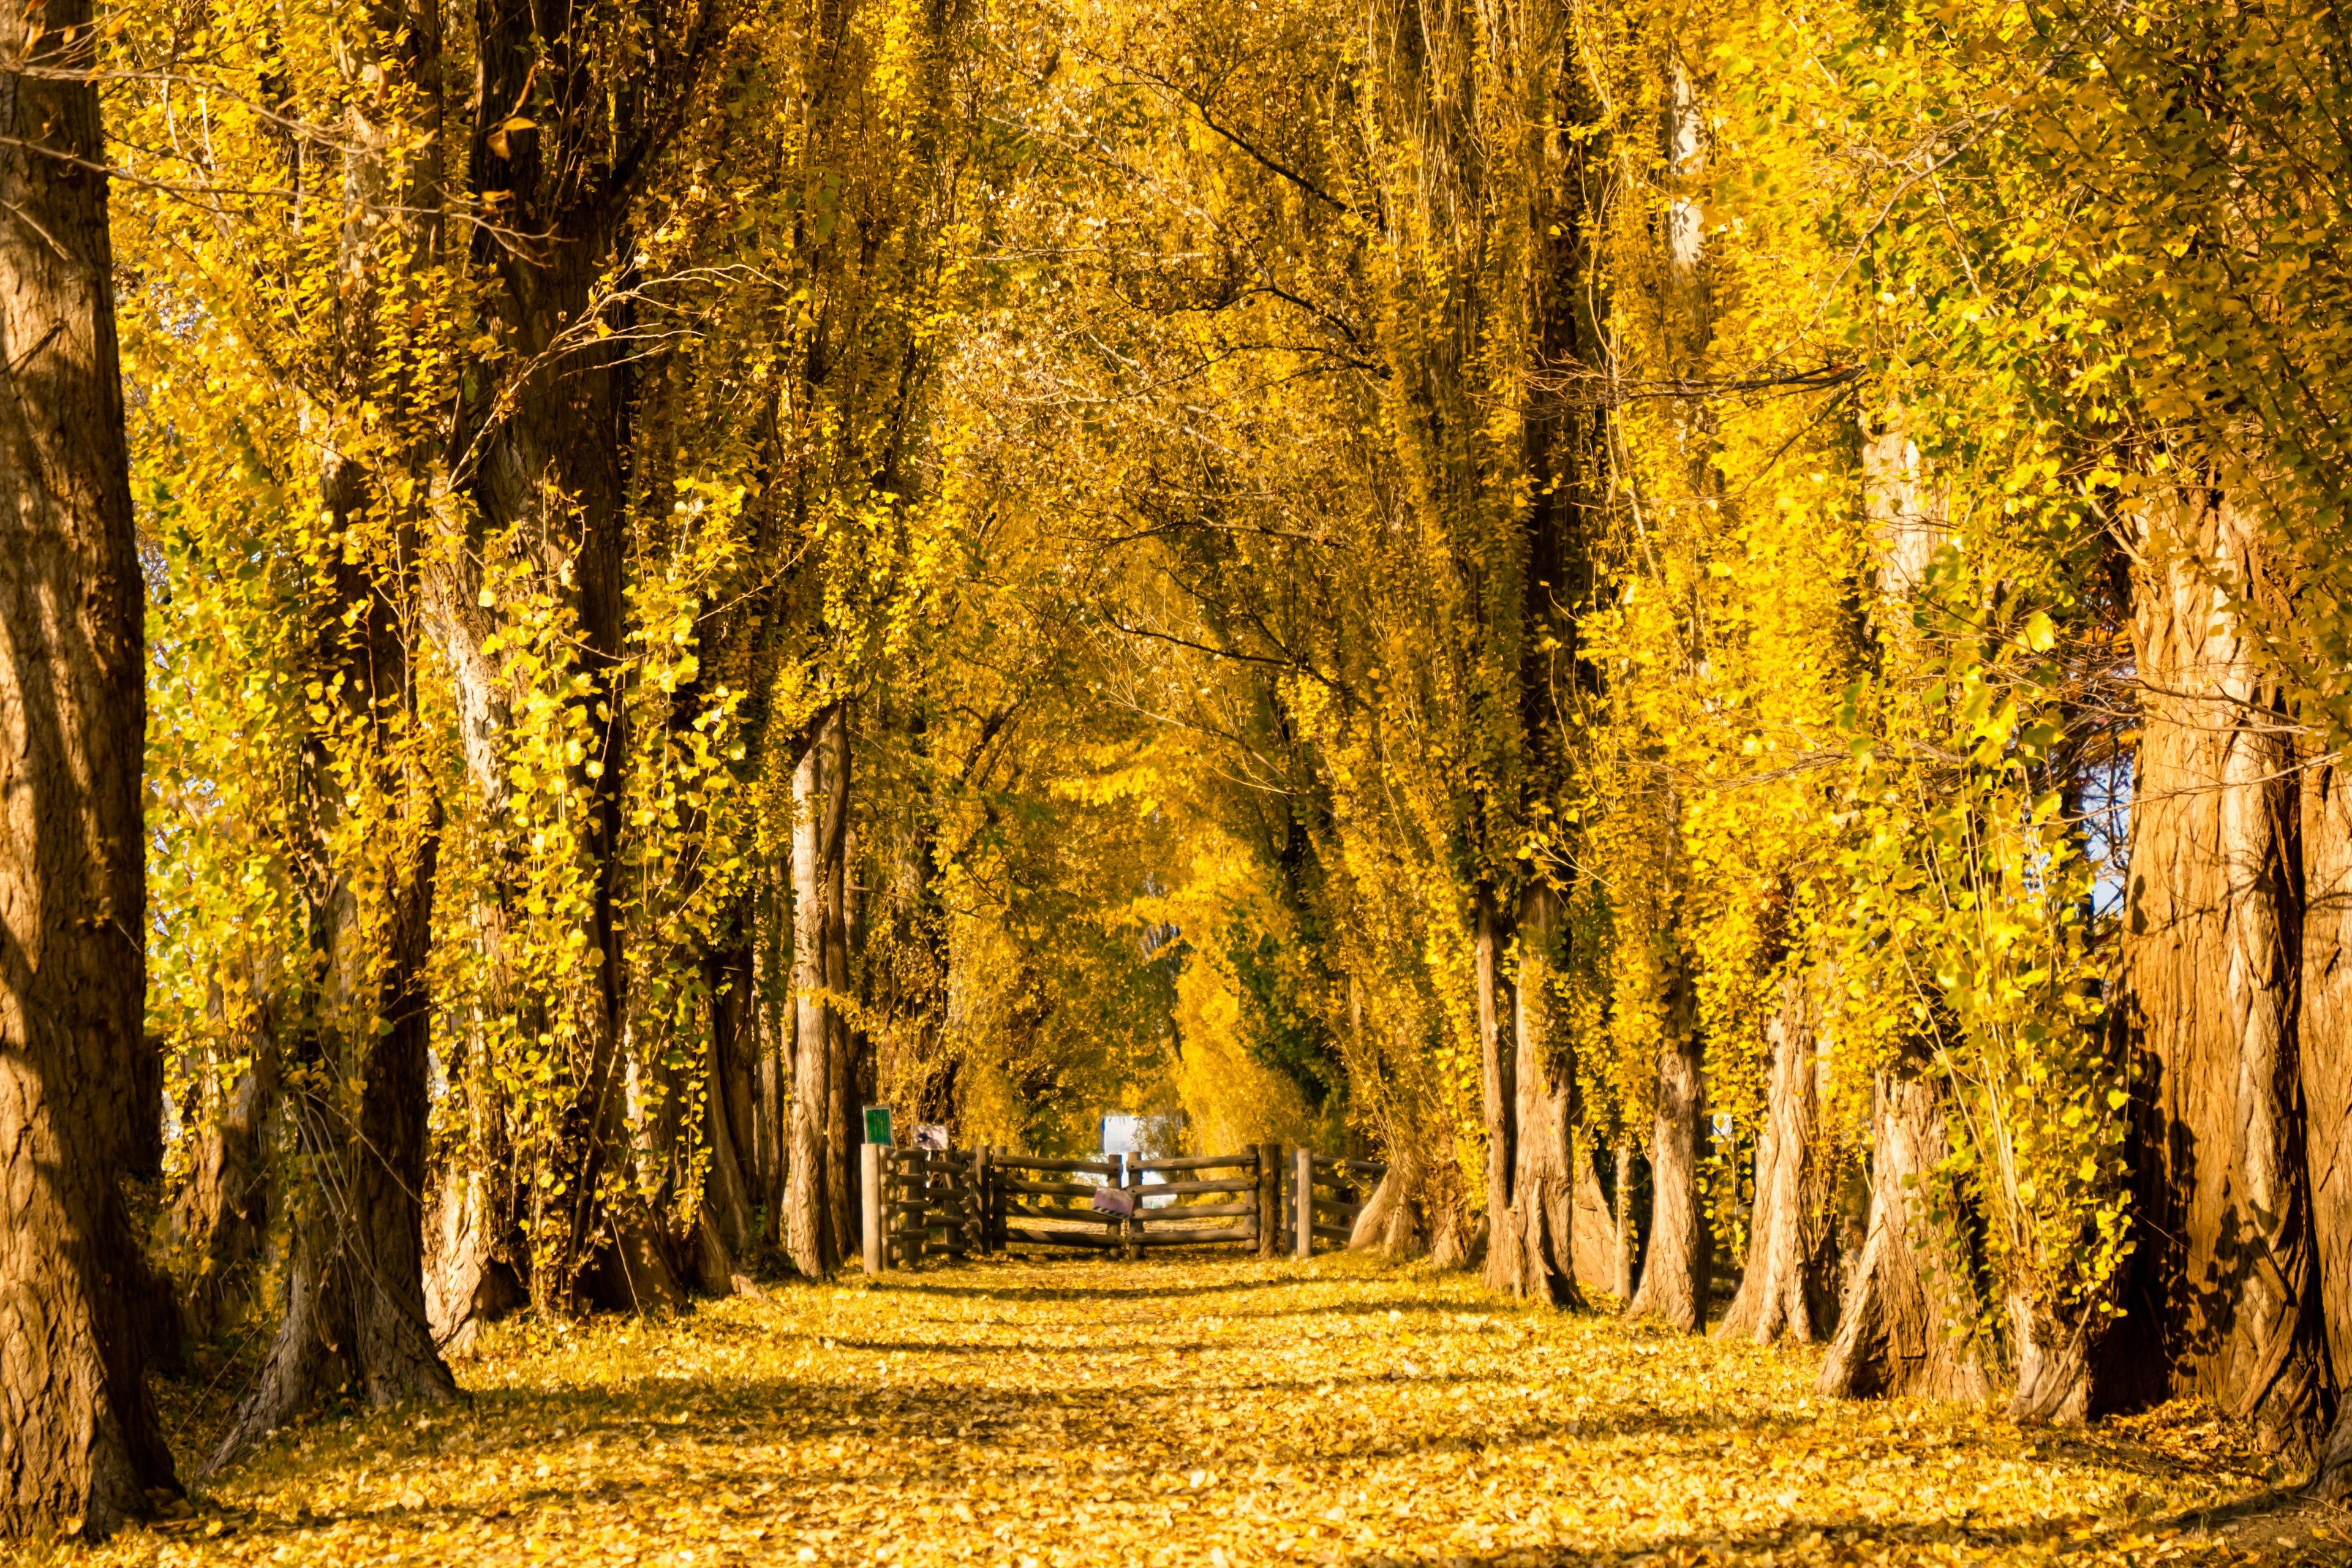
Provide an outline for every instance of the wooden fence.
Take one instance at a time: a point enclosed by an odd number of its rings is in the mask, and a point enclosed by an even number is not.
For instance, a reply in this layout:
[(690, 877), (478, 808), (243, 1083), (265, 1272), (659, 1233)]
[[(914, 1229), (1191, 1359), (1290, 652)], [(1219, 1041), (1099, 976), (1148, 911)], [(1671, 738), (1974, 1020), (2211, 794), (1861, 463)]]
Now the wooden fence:
[[(918, 1267), (926, 1257), (962, 1257), (1024, 1246), (1091, 1249), (1133, 1259), (1155, 1247), (1233, 1245), (1265, 1257), (1311, 1258), (1317, 1241), (1345, 1243), (1369, 1187), (1386, 1169), (1376, 1162), (1341, 1159), (1267, 1142), (1236, 1153), (1095, 1161), (1029, 1157), (1003, 1149), (934, 1152), (865, 1144), (861, 1166), (866, 1271)], [(1092, 1207), (1093, 1195), (1106, 1185), (1128, 1194), (1132, 1213), (1110, 1213)]]
[(992, 1184), (985, 1152), (901, 1150), (869, 1144), (863, 1147), (861, 1176), (865, 1268), (871, 1274), (888, 1267), (916, 1267), (925, 1256), (963, 1256), (988, 1250), (987, 1194)]
[(1285, 1191), (1286, 1237), (1291, 1255), (1301, 1259), (1311, 1257), (1315, 1241), (1321, 1239), (1346, 1245), (1371, 1189), (1387, 1169), (1381, 1163), (1317, 1154), (1303, 1146), (1295, 1151)]

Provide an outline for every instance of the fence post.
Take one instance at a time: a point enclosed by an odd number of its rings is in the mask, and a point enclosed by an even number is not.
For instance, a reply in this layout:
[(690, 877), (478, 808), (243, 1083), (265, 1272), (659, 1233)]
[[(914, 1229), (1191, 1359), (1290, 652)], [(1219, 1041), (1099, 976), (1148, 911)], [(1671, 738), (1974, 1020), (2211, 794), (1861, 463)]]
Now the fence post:
[(949, 1257), (961, 1258), (967, 1252), (963, 1200), (969, 1185), (966, 1164), (954, 1151), (947, 1152), (942, 1176), (942, 1195), (944, 1215), (947, 1220), (943, 1247)]
[(1257, 1193), (1258, 1256), (1265, 1259), (1278, 1256), (1280, 1168), (1280, 1143), (1275, 1142), (1257, 1145)]
[(1138, 1191), (1139, 1177), (1135, 1152), (1129, 1151), (1120, 1153), (1121, 1171), (1118, 1183), (1129, 1198), (1129, 1214), (1122, 1217), (1120, 1225), (1121, 1256), (1125, 1261), (1133, 1262), (1140, 1257), (1140, 1226), (1135, 1214), (1140, 1205)]
[(1295, 1151), (1294, 1258), (1308, 1260), (1313, 1255), (1313, 1153), (1309, 1147), (1302, 1145)]
[(882, 1145), (869, 1142), (861, 1145), (861, 1185), (864, 1266), (866, 1275), (878, 1275), (887, 1266), (885, 1238), (883, 1229), (885, 1196), (882, 1188), (883, 1172)]
[(985, 1256), (991, 1249), (992, 1237), (990, 1221), (991, 1146), (982, 1145), (975, 1151), (972, 1170), (972, 1189), (970, 1206), (970, 1217), (972, 1249), (975, 1255)]
[(1003, 1233), (1003, 1216), (999, 1211), (1003, 1174), (997, 1167), (997, 1159), (1011, 1152), (1010, 1146), (990, 1145), (985, 1146), (987, 1159), (980, 1191), (980, 1211), (983, 1252), (1000, 1252), (1007, 1245)]

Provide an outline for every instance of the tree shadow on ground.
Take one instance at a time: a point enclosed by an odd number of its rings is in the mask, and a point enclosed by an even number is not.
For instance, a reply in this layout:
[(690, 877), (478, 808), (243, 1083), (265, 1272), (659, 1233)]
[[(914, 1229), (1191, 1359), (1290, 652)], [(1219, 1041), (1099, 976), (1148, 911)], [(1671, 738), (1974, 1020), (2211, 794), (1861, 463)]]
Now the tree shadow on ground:
[[(357, 1519), (384, 1530), (432, 1533), (554, 1510), (589, 1524), (690, 1486), (699, 1494), (737, 1497), (726, 1512), (740, 1523), (835, 1512), (887, 1494), (891, 1506), (953, 1507), (981, 1474), (998, 1486), (1054, 1485), (1072, 1468), (1130, 1477), (1139, 1493), (1171, 1494), (1169, 1478), (1200, 1467), (1222, 1471), (1236, 1462), (1231, 1453), (1141, 1453), (1121, 1446), (1140, 1423), (1106, 1417), (1106, 1411), (1136, 1411), (1139, 1396), (1189, 1397), (1198, 1389), (1111, 1384), (1059, 1391), (975, 1388), (969, 1384), (881, 1389), (816, 1380), (759, 1378), (685, 1384), (657, 1379), (574, 1389), (504, 1388), (476, 1391), (459, 1407), (394, 1407), (347, 1419), (331, 1412), (286, 1430), (255, 1461), (268, 1470), (278, 1508), (210, 1509), (243, 1540), (247, 1554), (289, 1546), (298, 1556), (312, 1532)], [(1536, 1419), (1465, 1433), (1408, 1424), (1365, 1441), (1339, 1430), (1273, 1439), (1260, 1454), (1323, 1485), (1374, 1464), (1445, 1455), (1458, 1458), (1568, 1440), (1641, 1439), (1656, 1454), (1709, 1446), (1727, 1417), (1627, 1412), (1595, 1420)], [(447, 1466), (452, 1473), (495, 1474), (499, 1457), (556, 1441), (639, 1456), (665, 1450), (656, 1476), (574, 1473), (569, 1481), (539, 1479), (503, 1489), (490, 1508), (389, 1491), (320, 1510), (307, 1500), (366, 1467)], [(888, 1438), (902, 1447), (888, 1474), (776, 1474), (765, 1447), (817, 1434), (849, 1444)], [(1301, 1382), (1226, 1389), (1227, 1394), (1312, 1394)]]
[(1276, 1279), (1228, 1281), (1211, 1284), (1172, 1287), (1140, 1279), (1131, 1289), (1088, 1286), (1058, 1287), (1046, 1284), (1008, 1285), (1004, 1287), (933, 1284), (918, 1277), (901, 1281), (878, 1282), (867, 1288), (879, 1290), (901, 1291), (949, 1298), (996, 1300), (1024, 1302), (1064, 1300), (1136, 1301), (1186, 1299), (1278, 1288), (1289, 1282)]
[[(1949, 1523), (1891, 1524), (1844, 1519), (1793, 1520), (1773, 1529), (1738, 1533), (1675, 1535), (1583, 1551), (1563, 1546), (1513, 1546), (1472, 1551), (1328, 1552), (1324, 1559), (1355, 1568), (1601, 1568), (1634, 1563), (1675, 1568), (1797, 1561), (1863, 1563), (1943, 1561), (1949, 1549), (1990, 1552), (2032, 1551), (2079, 1552), (2133, 1535), (2161, 1535), (2170, 1540), (2208, 1536), (2252, 1556), (2231, 1559), (2284, 1568), (2338, 1568), (2352, 1557), (2352, 1517), (2295, 1493), (2273, 1490), (2218, 1509), (2168, 1517), (2084, 1521), (2082, 1517), (2050, 1518), (1997, 1529)], [(2243, 1525), (2263, 1521), (2263, 1529), (2226, 1528), (2231, 1520)], [(2208, 1517), (2218, 1521), (2210, 1532), (2194, 1522)]]

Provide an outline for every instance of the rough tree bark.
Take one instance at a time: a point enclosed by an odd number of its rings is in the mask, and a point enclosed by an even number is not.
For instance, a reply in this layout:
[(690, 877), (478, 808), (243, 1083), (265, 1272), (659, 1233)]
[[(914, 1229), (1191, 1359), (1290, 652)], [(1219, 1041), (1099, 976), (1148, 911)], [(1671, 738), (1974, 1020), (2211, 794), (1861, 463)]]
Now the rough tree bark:
[(2317, 1442), (2326, 1387), (2295, 1048), (2298, 919), (2297, 788), (2289, 772), (2288, 717), (2221, 584), (2259, 597), (2278, 591), (2266, 576), (2255, 520), (2214, 494), (2182, 489), (2144, 510), (2133, 584), (2135, 640), (2143, 690), (2122, 959), (2124, 1024), (2145, 1102), (2137, 1282), (2125, 1329), (2165, 1367), (2172, 1393), (2205, 1395), (2275, 1447), (2301, 1450)]
[(846, 1076), (845, 1028), (829, 1000), (836, 952), (846, 965), (840, 933), (848, 794), (846, 712), (835, 702), (814, 721), (793, 773), (794, 984), (796, 1038), (784, 1231), (787, 1249), (798, 1271), (813, 1279), (830, 1277), (845, 1256), (835, 1212), (848, 1194), (847, 1178), (834, 1161), (837, 1074)]
[(1588, 1280), (1597, 1289), (1612, 1289), (1615, 1276), (1616, 1241), (1615, 1215), (1601, 1175), (1602, 1160), (1613, 1160), (1613, 1154), (1589, 1139), (1575, 1147), (1574, 1226), (1572, 1253), (1575, 1276), (1580, 1289)]
[[(853, 1029), (845, 1008), (828, 1001), (824, 1026), (831, 1100), (826, 1110), (826, 1156), (831, 1169), (827, 1187), (835, 1257), (847, 1259), (860, 1251), (859, 1200), (862, 1173), (858, 1158), (860, 1096), (871, 1090), (873, 1073), (872, 1042), (860, 1031)], [(828, 807), (841, 824), (838, 846), (833, 853), (827, 879), (831, 912), (823, 955), (826, 988), (832, 998), (851, 996), (850, 956), (856, 891), (851, 868), (855, 862), (855, 845), (848, 805), (851, 750), (848, 710), (845, 705), (838, 712), (827, 776), (834, 795)]]
[(524, 1302), (528, 1293), (511, 1251), (510, 1203), (494, 1185), (496, 1127), (487, 1106), (468, 1105), (472, 1123), (461, 1147), (446, 1159), (432, 1193), (425, 1225), (425, 1292), (427, 1321), (436, 1343), (451, 1355), (469, 1352), (478, 1342), (482, 1326)]
[(710, 1154), (697, 1235), (696, 1270), (699, 1286), (711, 1292), (732, 1291), (739, 1264), (756, 1246), (751, 1167), (746, 1154), (753, 1147), (755, 1113), (753, 1092), (756, 1043), (752, 1037), (751, 900), (738, 899), (730, 938), (704, 958), (705, 977), (711, 997), (711, 1036), (707, 1092), (705, 1138)]
[(1513, 992), (1515, 1059), (1510, 1121), (1515, 1163), (1508, 1186), (1499, 1196), (1489, 1192), (1490, 1232), (1486, 1278), (1489, 1286), (1560, 1307), (1582, 1305), (1575, 1268), (1574, 1246), (1577, 1193), (1574, 1174), (1572, 1045), (1556, 1026), (1551, 984), (1560, 910), (1558, 892), (1537, 881), (1522, 894), (1517, 928), (1521, 962)]
[(1420, 1169), (1411, 1153), (1392, 1150), (1388, 1169), (1370, 1194), (1350, 1230), (1349, 1247), (1353, 1250), (1376, 1250), (1392, 1258), (1408, 1258), (1425, 1252), (1429, 1244), (1429, 1225), (1420, 1206)]
[(1614, 1152), (1614, 1247), (1612, 1289), (1622, 1306), (1631, 1307), (1642, 1253), (1633, 1198), (1637, 1156), (1631, 1142), (1618, 1144)]
[(1511, 936), (1490, 886), (1481, 884), (1475, 902), (1475, 956), (1481, 1058), (1483, 1121), (1486, 1137), (1486, 1205), (1491, 1232), (1509, 1212), (1516, 1160), (1516, 1050), (1504, 1040), (1502, 1016), (1510, 1001), (1497, 970)]
[(1717, 1331), (1718, 1337), (1811, 1342), (1824, 1336), (1835, 1320), (1836, 1245), (1830, 1163), (1821, 1144), (1817, 986), (1809, 975), (1792, 971), (1781, 981), (1780, 1004), (1767, 1023), (1769, 1057), (1766, 1121), (1759, 1138), (1748, 1255), (1738, 1289)]
[[(160, 1165), (161, 1062), (143, 1034), (143, 584), (135, 542), (112, 296), (103, 146), (95, 85), (0, 72), (0, 498), (7, 532), (0, 552), (0, 909), (7, 912), (0, 962), (0, 1534), (104, 1536), (151, 1508), (151, 1491), (178, 1489), (145, 1386), (147, 1275), (120, 1180)], [(86, 0), (58, 0), (0, 13), (0, 58), (86, 69), (93, 34)]]
[(2314, 1490), (2330, 1501), (2352, 1496), (2352, 773), (2339, 761), (2313, 764), (2304, 773), (2300, 806), (2304, 902), (2299, 1029), (2301, 1078), (2312, 1217), (2326, 1352), (2336, 1382), (2337, 1410), (2332, 1429), (2321, 1445)]
[(1949, 1152), (1942, 1100), (1932, 1077), (1885, 1072), (1875, 1085), (1872, 1138), (1872, 1195), (1868, 1227), (1818, 1385), (1825, 1395), (1852, 1398), (1895, 1396), (1983, 1401), (1993, 1386), (1979, 1335), (1956, 1338), (1956, 1331), (1973, 1322), (1969, 1288), (1939, 1249), (1942, 1231), (1929, 1211), (1938, 1179), (1935, 1168)]
[(754, 1127), (751, 1146), (753, 1192), (766, 1226), (765, 1244), (778, 1246), (784, 1210), (790, 1130), (789, 1107), (795, 1064), (793, 1021), (789, 1010), (789, 978), (792, 968), (790, 904), (791, 866), (761, 866), (756, 873), (752, 896), (755, 938), (753, 986), (757, 1054), (754, 1088)]
[(1639, 1284), (1627, 1309), (1630, 1315), (1656, 1317), (1685, 1332), (1703, 1331), (1712, 1274), (1712, 1234), (1706, 1219), (1701, 1179), (1702, 1142), (1707, 1123), (1702, 1042), (1685, 1003), (1669, 1009), (1668, 1037), (1661, 1047), (1651, 1151), (1653, 1202), (1647, 1247)]

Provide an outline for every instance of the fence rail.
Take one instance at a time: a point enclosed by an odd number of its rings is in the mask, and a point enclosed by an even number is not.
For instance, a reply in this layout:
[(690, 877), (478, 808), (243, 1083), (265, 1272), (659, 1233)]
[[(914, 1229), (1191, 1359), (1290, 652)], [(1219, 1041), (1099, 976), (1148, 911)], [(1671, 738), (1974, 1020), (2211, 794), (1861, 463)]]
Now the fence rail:
[[(1235, 1153), (1098, 1161), (1032, 1157), (1000, 1149), (929, 1151), (866, 1144), (860, 1152), (866, 1272), (919, 1267), (925, 1258), (1000, 1252), (1013, 1245), (1116, 1252), (1132, 1260), (1152, 1247), (1239, 1246), (1265, 1257), (1310, 1258), (1318, 1241), (1345, 1243), (1370, 1184), (1386, 1172), (1381, 1163), (1324, 1155), (1267, 1142)], [(1108, 1186), (1127, 1195), (1129, 1214), (1092, 1207), (1093, 1195)]]

